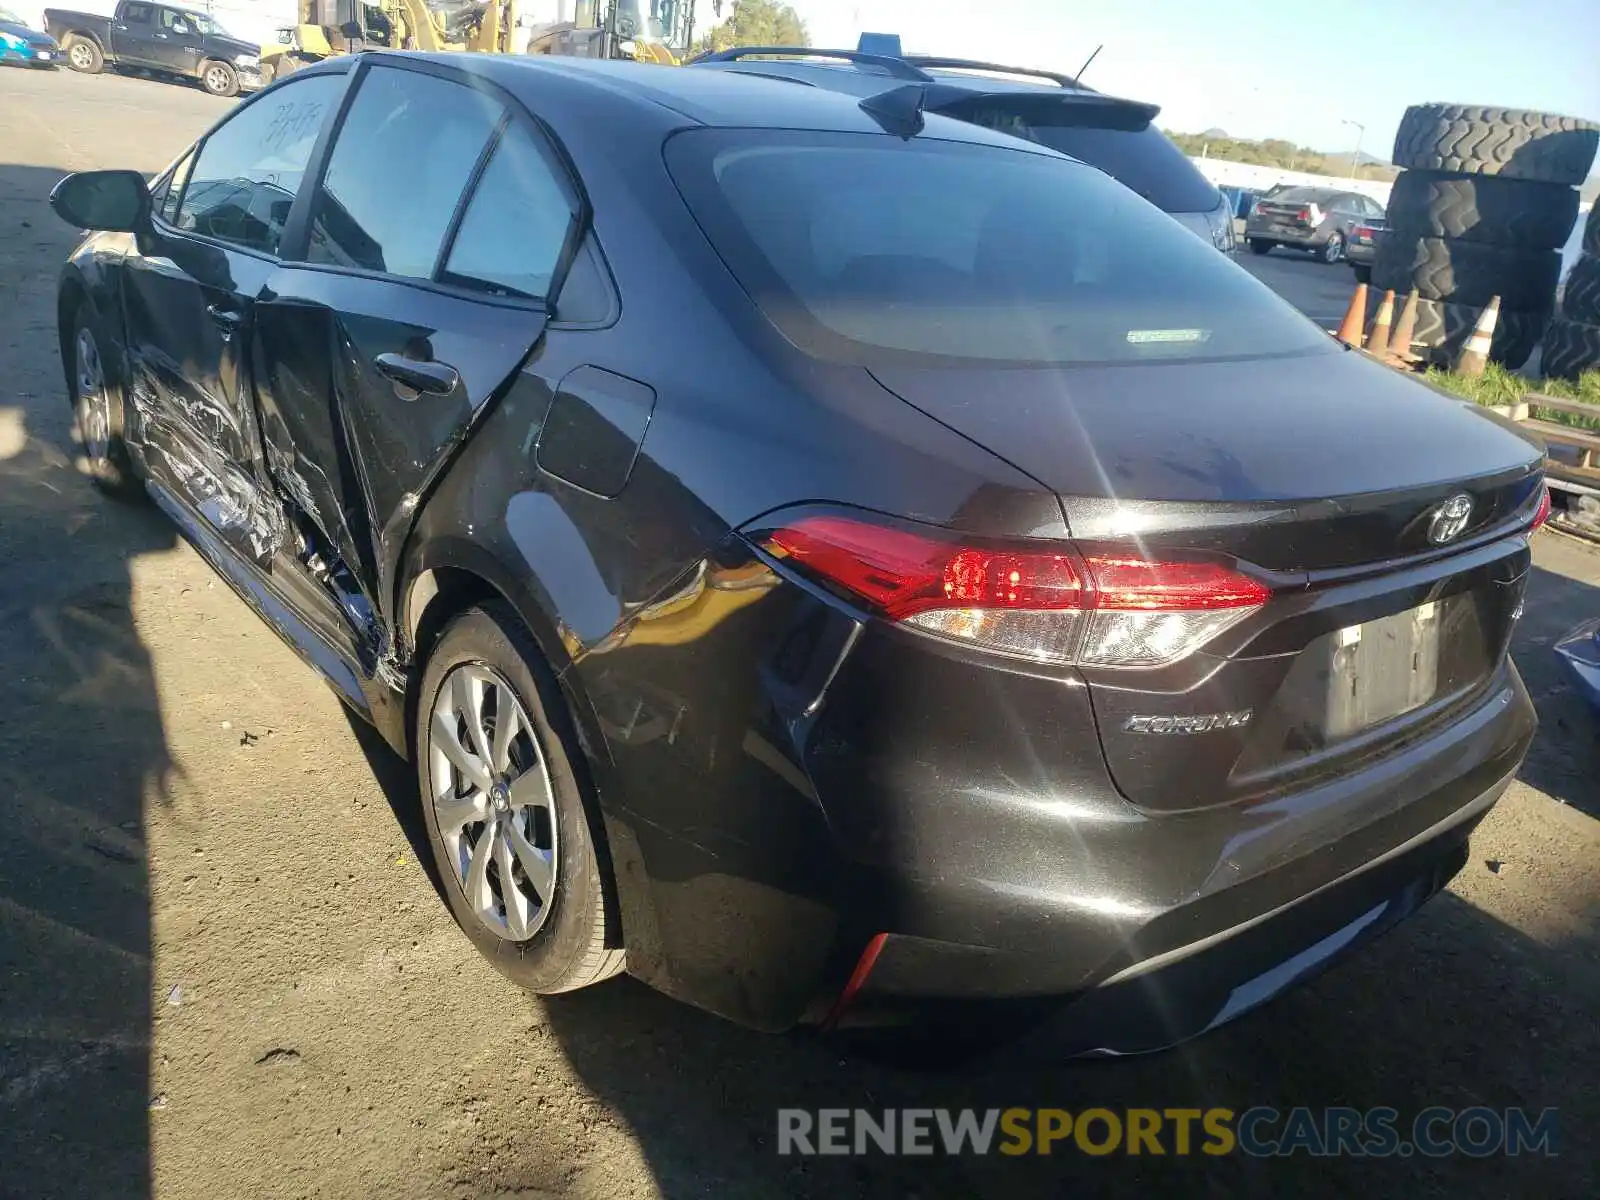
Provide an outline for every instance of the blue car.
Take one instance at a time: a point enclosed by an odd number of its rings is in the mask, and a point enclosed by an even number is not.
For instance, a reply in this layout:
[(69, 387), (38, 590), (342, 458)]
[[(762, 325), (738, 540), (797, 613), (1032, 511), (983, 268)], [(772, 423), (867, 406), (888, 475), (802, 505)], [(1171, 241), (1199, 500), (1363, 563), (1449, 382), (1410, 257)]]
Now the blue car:
[(21, 18), (4, 8), (0, 8), (0, 63), (53, 69), (60, 60), (61, 50), (55, 39), (47, 33), (30, 28)]
[(1600, 618), (1591, 618), (1576, 627), (1555, 643), (1554, 650), (1567, 666), (1579, 693), (1594, 711), (1600, 714)]

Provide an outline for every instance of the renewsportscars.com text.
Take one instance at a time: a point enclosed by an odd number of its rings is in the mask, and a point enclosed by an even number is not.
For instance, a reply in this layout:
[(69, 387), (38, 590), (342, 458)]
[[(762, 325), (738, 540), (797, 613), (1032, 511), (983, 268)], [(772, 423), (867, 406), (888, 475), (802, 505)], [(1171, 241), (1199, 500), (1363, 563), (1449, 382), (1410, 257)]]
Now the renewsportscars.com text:
[(1408, 1157), (1556, 1155), (1556, 1110), (1429, 1107), (1406, 1119), (1395, 1108), (1277, 1108), (1258, 1106), (1240, 1111), (1226, 1108), (1034, 1109), (779, 1109), (777, 1150), (780, 1155), (1045, 1155), (1071, 1153), (1090, 1155), (1247, 1155), (1257, 1157)]

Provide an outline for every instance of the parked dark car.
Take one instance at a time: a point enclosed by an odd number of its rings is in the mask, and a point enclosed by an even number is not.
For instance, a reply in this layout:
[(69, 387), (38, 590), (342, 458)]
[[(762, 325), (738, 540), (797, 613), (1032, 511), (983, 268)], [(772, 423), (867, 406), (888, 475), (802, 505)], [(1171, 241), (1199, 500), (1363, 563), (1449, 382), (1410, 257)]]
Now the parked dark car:
[[(1198, 170), (1183, 152), (1153, 124), (1160, 106), (1103, 95), (1060, 73), (956, 58), (788, 47), (743, 47), (699, 56), (688, 66), (777, 76), (840, 91), (861, 99), (882, 93), (894, 82), (921, 88), (923, 110), (977, 123), (1047, 146), (1102, 169), (1226, 253), (1237, 248), (1229, 201)], [(757, 57), (774, 53), (792, 56), (778, 59)]]
[(0, 64), (19, 65), (48, 69), (56, 67), (60, 57), (60, 48), (49, 34), (32, 28), (17, 15), (0, 7)]
[(59, 41), (69, 66), (76, 71), (94, 74), (109, 66), (138, 68), (168, 77), (196, 80), (207, 92), (220, 97), (230, 97), (261, 88), (259, 45), (229, 36), (206, 14), (181, 7), (138, 0), (120, 0), (112, 17), (69, 10), (45, 9), (44, 17), (48, 31)]
[(1380, 236), (1387, 228), (1387, 219), (1383, 216), (1372, 217), (1368, 216), (1352, 226), (1345, 247), (1345, 256), (1351, 265), (1358, 283), (1371, 283), (1372, 264), (1375, 260)]
[(1359, 193), (1327, 188), (1295, 186), (1279, 190), (1258, 201), (1247, 218), (1245, 235), (1253, 253), (1264, 254), (1279, 246), (1312, 251), (1325, 263), (1336, 263), (1346, 255), (1353, 227), (1384, 216), (1384, 206)]
[[(427, 831), (454, 918), (499, 971), (541, 993), (581, 987), (626, 969), (665, 992), (760, 1029), (932, 1029), (945, 1053), (967, 1036), (1033, 1035), (1053, 1053), (1156, 1049), (1233, 1017), (1413, 911), (1464, 863), (1468, 834), (1519, 770), (1536, 717), (1506, 650), (1546, 504), (1541, 447), (1490, 415), (1344, 348), (1230, 261), (1100, 171), (1011, 136), (880, 99), (733, 72), (557, 58), (374, 52), (309, 66), (242, 104), (149, 186), (133, 171), (69, 175), (51, 203), (88, 235), (66, 263), (59, 293), (61, 354), (90, 473), (110, 493), (153, 497), (215, 568), (417, 770)], [(396, 162), (427, 163), (396, 188)]]

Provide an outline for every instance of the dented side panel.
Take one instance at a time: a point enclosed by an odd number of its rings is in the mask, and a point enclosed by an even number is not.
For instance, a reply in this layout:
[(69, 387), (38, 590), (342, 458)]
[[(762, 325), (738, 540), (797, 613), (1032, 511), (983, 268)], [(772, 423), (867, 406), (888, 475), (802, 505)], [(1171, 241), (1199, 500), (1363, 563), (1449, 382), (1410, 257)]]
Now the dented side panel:
[[(268, 471), (351, 573), (385, 626), (394, 629), (394, 571), (420, 502), (490, 404), (541, 340), (547, 316), (536, 309), (420, 287), (413, 283), (287, 263), (274, 272), (256, 314), (254, 331), (258, 389)], [(455, 380), (447, 390), (432, 394), (415, 391), (379, 369), (384, 355), (450, 370)]]
[(252, 303), (273, 267), (265, 259), (153, 230), (141, 235), (138, 245), (125, 257), (123, 298), (126, 327), (128, 378), (146, 464), (155, 478), (176, 492), (232, 546), (258, 563), (265, 563), (285, 541), (282, 511), (261, 467), (261, 440), (252, 401), (247, 347)]

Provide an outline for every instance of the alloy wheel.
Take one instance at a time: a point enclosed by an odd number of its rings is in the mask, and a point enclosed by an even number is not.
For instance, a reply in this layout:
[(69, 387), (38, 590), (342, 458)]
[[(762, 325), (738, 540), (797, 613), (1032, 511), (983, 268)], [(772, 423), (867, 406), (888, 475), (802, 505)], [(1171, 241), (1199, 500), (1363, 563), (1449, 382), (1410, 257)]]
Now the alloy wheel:
[(1343, 257), (1343, 239), (1339, 234), (1333, 234), (1325, 245), (1322, 256), (1324, 261), (1330, 264), (1338, 262)]
[(485, 664), (467, 662), (446, 676), (435, 700), (428, 728), (429, 776), (438, 831), (462, 894), (480, 924), (501, 939), (517, 942), (527, 941), (541, 928), (550, 913), (559, 866), (554, 792), (532, 720), (509, 682)]
[(80, 325), (75, 340), (77, 394), (75, 408), (79, 435), (84, 455), (92, 469), (98, 469), (109, 459), (111, 432), (110, 400), (106, 389), (103, 365), (92, 330)]
[(93, 65), (93, 52), (90, 46), (80, 41), (74, 43), (69, 52), (71, 64), (79, 70), (89, 70)]
[(220, 95), (227, 91), (229, 84), (228, 72), (220, 66), (213, 66), (206, 71), (204, 81), (206, 88), (214, 94)]

